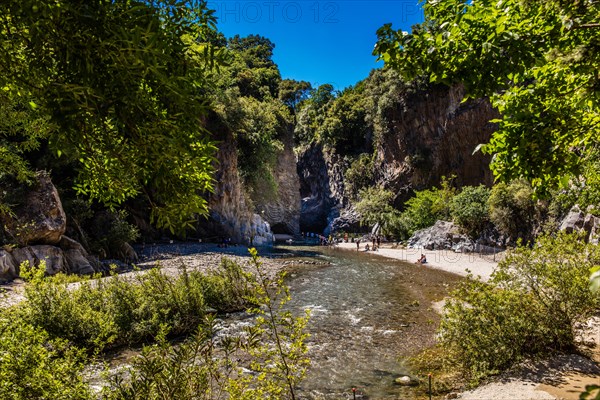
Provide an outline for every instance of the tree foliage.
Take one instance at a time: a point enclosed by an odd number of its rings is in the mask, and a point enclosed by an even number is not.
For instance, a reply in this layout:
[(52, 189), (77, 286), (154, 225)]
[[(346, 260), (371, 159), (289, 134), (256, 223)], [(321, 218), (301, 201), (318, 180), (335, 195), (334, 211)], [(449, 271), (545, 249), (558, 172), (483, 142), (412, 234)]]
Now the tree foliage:
[(381, 187), (368, 187), (359, 191), (359, 200), (355, 205), (356, 211), (359, 212), (361, 224), (370, 225), (381, 224), (384, 228), (389, 228), (389, 225), (394, 223), (394, 221), (397, 217), (398, 211), (393, 208), (392, 203), (395, 195), (392, 192)]
[(468, 234), (472, 237), (477, 237), (481, 232), (489, 220), (488, 201), (491, 190), (482, 185), (477, 186), (466, 186), (452, 199), (450, 207), (453, 220)]
[[(198, 44), (215, 31), (215, 19), (203, 1), (85, 1), (40, 2), (9, 0), (0, 4), (0, 87), (17, 106), (27, 100), (30, 107), (48, 116), (56, 128), (47, 136), (51, 151), (58, 157), (66, 157), (78, 163), (77, 192), (108, 205), (115, 205), (135, 196), (145, 195), (150, 205), (156, 226), (174, 229), (186, 226), (193, 214), (207, 213), (206, 203), (199, 193), (212, 189), (211, 177), (214, 148), (207, 133), (202, 128), (202, 118), (208, 107), (205, 89), (211, 80), (211, 69), (220, 56), (210, 44)], [(21, 132), (29, 139), (36, 139), (36, 135), (26, 129)], [(13, 156), (20, 157), (19, 152), (12, 152)]]
[(291, 111), (295, 114), (301, 102), (309, 98), (309, 95), (312, 90), (312, 86), (309, 82), (303, 81), (298, 81), (291, 79), (285, 79), (281, 81), (279, 88), (279, 99), (290, 108)]
[(516, 180), (509, 183), (498, 183), (492, 188), (488, 203), (489, 204), (490, 218), (491, 222), (497, 227), (499, 231), (508, 236), (514, 241), (521, 239), (527, 242), (533, 240), (534, 228), (541, 218), (536, 202), (532, 197), (532, 189), (529, 183), (523, 180)]
[(281, 76), (278, 67), (272, 60), (273, 50), (276, 45), (267, 38), (257, 35), (250, 35), (246, 37), (241, 37), (237, 35), (228, 40), (227, 44), (229, 51), (230, 58), (227, 69), (224, 72), (226, 79), (230, 81), (227, 86), (237, 86), (241, 96), (249, 97), (253, 97), (260, 100), (265, 100), (271, 98), (277, 98), (281, 80)]
[(560, 0), (538, 1), (504, 0), (496, 2), (479, 0), (438, 0), (424, 3), (425, 22), (414, 27), (411, 33), (393, 30), (389, 23), (378, 30), (379, 39), (374, 51), (388, 66), (398, 70), (407, 78), (425, 75), (433, 82), (464, 85), (470, 96), (492, 96), (492, 101), (504, 117), (498, 121), (498, 130), (483, 150), (494, 155), (492, 169), (498, 178), (508, 181), (521, 177), (530, 181), (539, 194), (545, 194), (552, 187), (565, 182), (565, 177), (579, 172), (582, 166), (591, 158), (598, 145), (600, 122), (600, 48), (598, 41), (600, 3), (596, 1), (564, 1)]

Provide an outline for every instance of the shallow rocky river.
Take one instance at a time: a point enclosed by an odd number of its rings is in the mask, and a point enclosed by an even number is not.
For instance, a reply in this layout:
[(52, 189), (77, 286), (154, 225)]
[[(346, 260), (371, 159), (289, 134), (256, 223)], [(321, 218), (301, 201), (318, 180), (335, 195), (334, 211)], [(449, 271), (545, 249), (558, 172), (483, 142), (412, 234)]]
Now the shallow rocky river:
[[(368, 253), (321, 247), (282, 246), (274, 248), (271, 254), (264, 254), (270, 264), (282, 263), (289, 272), (286, 280), (293, 298), (287, 305), (300, 316), (306, 308), (312, 311), (308, 327), (310, 336), (307, 341), (311, 366), (299, 390), (299, 398), (308, 400), (319, 399), (353, 399), (352, 388), (356, 388), (356, 399), (415, 399), (415, 388), (396, 386), (394, 379), (410, 372), (401, 360), (434, 343), (435, 330), (439, 322), (439, 316), (432, 308), (432, 303), (443, 299), (448, 292), (461, 278), (443, 271), (381, 257)], [(223, 333), (233, 334), (250, 322), (246, 313), (237, 313), (222, 317)], [(128, 364), (132, 357), (139, 354), (139, 349), (129, 349), (115, 353), (107, 360), (114, 371)], [(181, 262), (203, 264), (207, 257), (218, 257), (214, 253), (192, 253), (169, 259), (176, 264)], [(101, 380), (92, 383), (102, 385)], [(236, 252), (238, 258), (242, 252)]]
[[(331, 263), (324, 266), (292, 265), (287, 282), (291, 289), (292, 301), (288, 304), (298, 312), (307, 308), (311, 310), (311, 317), (308, 328), (311, 335), (308, 341), (311, 366), (306, 379), (301, 386), (301, 397), (308, 399), (352, 399), (352, 387), (357, 388), (357, 398), (380, 399), (404, 399), (414, 397), (413, 390), (394, 384), (394, 379), (408, 372), (401, 359), (433, 344), (435, 330), (440, 318), (431, 307), (432, 301), (439, 301), (461, 278), (454, 275), (420, 266), (378, 257), (370, 253), (322, 248), (302, 248), (304, 254), (312, 251), (315, 258)], [(299, 248), (283, 247), (283, 251), (295, 252)]]

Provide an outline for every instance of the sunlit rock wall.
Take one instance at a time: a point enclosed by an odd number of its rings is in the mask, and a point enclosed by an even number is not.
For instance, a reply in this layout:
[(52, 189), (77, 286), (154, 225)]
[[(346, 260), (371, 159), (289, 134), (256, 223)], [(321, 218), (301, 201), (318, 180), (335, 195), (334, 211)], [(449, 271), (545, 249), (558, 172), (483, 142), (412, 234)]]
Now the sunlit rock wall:
[(213, 135), (213, 140), (217, 141), (218, 150), (215, 165), (216, 169), (214, 191), (208, 197), (210, 215), (208, 219), (199, 221), (198, 228), (198, 234), (206, 240), (217, 242), (229, 238), (235, 243), (258, 246), (271, 245), (273, 241), (273, 236), (269, 224), (251, 209), (245, 193), (238, 169), (236, 141), (231, 131), (213, 114), (206, 120), (207, 128)]

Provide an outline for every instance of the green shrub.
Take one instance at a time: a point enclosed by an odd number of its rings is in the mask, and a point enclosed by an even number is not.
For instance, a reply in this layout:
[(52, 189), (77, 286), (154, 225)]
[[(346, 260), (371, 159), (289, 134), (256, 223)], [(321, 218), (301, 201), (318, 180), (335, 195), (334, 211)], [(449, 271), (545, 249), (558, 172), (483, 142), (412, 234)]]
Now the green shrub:
[[(215, 353), (215, 345), (211, 329), (201, 328), (185, 342), (172, 346), (163, 335), (159, 335), (157, 344), (144, 347), (140, 356), (133, 358), (131, 365), (127, 370), (129, 376), (125, 378), (120, 375), (113, 376), (109, 386), (103, 389), (103, 400), (169, 400), (173, 399), (184, 400), (212, 400), (218, 398), (219, 393), (224, 394), (223, 387), (225, 374), (220, 374), (224, 367), (218, 360)], [(215, 326), (210, 321), (203, 326)]]
[(100, 254), (106, 257), (122, 258), (121, 252), (124, 243), (132, 242), (138, 239), (140, 234), (137, 227), (127, 222), (127, 213), (123, 210), (112, 212), (104, 212), (99, 214), (94, 220), (90, 231), (91, 237), (90, 245), (93, 252)]
[(304, 332), (308, 316), (295, 317), (284, 307), (289, 298), (288, 288), (283, 284), (283, 275), (274, 280), (265, 276), (255, 250), (252, 249), (253, 264), (256, 270), (254, 276), (248, 282), (253, 294), (251, 302), (257, 306), (250, 311), (256, 314), (255, 321), (236, 337), (217, 335), (215, 320), (209, 316), (201, 327), (189, 340), (171, 347), (165, 339), (164, 333), (160, 334), (156, 345), (144, 347), (142, 355), (134, 359), (126, 374), (113, 377), (111, 384), (103, 393), (106, 400), (154, 399), (159, 400), (202, 400), (231, 399), (242, 400), (295, 398), (296, 388), (305, 374), (308, 361), (306, 356), (307, 348), (304, 342), (307, 336)]
[(529, 183), (524, 180), (516, 180), (509, 183), (498, 183), (492, 188), (488, 203), (490, 212), (490, 220), (497, 228), (501, 232), (510, 237), (515, 241), (519, 239), (526, 241), (533, 240), (535, 226), (540, 217), (533, 195), (533, 191)]
[(453, 177), (450, 178), (442, 177), (440, 188), (435, 188), (415, 192), (415, 196), (407, 201), (404, 205), (404, 210), (396, 223), (403, 228), (406, 238), (410, 237), (415, 231), (429, 227), (435, 224), (436, 220), (448, 220), (450, 217), (450, 205), (456, 193), (455, 189), (451, 185)]
[(62, 339), (51, 339), (45, 331), (18, 320), (14, 314), (8, 314), (4, 310), (0, 323), (0, 398), (10, 400), (48, 399), (57, 400), (79, 400), (92, 399), (88, 386), (82, 380), (82, 371), (84, 366), (85, 356), (83, 352), (69, 345), (67, 341)]
[(489, 220), (488, 203), (488, 199), (490, 195), (490, 190), (484, 186), (480, 185), (475, 187), (471, 186), (464, 187), (460, 193), (453, 197), (450, 208), (453, 220), (470, 236), (475, 237), (479, 235)]
[(65, 338), (86, 348), (102, 350), (108, 347), (137, 343), (156, 336), (165, 324), (171, 335), (179, 335), (188, 333), (196, 329), (205, 315), (208, 307), (221, 311), (241, 310), (248, 304), (244, 299), (249, 289), (244, 282), (248, 277), (236, 263), (224, 261), (221, 269), (209, 274), (183, 269), (179, 274), (171, 277), (158, 268), (129, 275), (115, 275), (108, 278), (82, 281), (75, 287), (69, 285), (61, 276), (50, 278), (43, 278), (43, 262), (35, 272), (25, 290), (27, 300), (19, 309), (23, 320), (44, 329), (53, 336)]
[(453, 299), (447, 302), (440, 330), (442, 344), (474, 382), (487, 375), (499, 372), (527, 356), (568, 349), (574, 345), (574, 323), (587, 319), (600, 305), (600, 299), (589, 290), (589, 272), (592, 266), (600, 264), (600, 250), (597, 246), (586, 244), (577, 236), (562, 234), (557, 237), (541, 237), (533, 248), (521, 247), (512, 252), (501, 262), (488, 283), (471, 279), (460, 286), (453, 294)]

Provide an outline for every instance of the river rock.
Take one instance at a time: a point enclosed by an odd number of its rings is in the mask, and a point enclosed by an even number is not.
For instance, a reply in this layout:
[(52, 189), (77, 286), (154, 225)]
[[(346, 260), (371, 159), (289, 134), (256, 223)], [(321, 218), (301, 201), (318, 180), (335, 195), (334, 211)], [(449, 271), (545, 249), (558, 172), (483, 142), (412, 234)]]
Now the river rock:
[(38, 266), (42, 260), (46, 262), (46, 273), (49, 275), (53, 275), (59, 272), (66, 272), (68, 268), (64, 253), (60, 248), (48, 245), (37, 245), (35, 246), (29, 246), (13, 250), (12, 254), (15, 260), (19, 265), (26, 261), (31, 266)]
[(46, 245), (37, 245), (35, 246), (30, 246), (33, 253), (39, 262), (44, 261), (46, 262), (46, 271), (49, 275), (53, 275), (59, 272), (66, 272), (68, 269), (64, 254), (64, 252), (59, 248), (54, 246)]
[(21, 265), (26, 261), (28, 266), (37, 266), (38, 261), (35, 255), (30, 247), (25, 247), (21, 248), (17, 248), (12, 251), (12, 255), (17, 265)]
[(406, 375), (396, 378), (394, 381), (395, 384), (403, 386), (418, 386), (419, 384), (419, 380)]
[(118, 258), (124, 261), (129, 263), (132, 262), (137, 262), (138, 260), (138, 255), (131, 245), (126, 242), (122, 242), (119, 249), (117, 252)]
[(0, 215), (0, 220), (5, 226), (6, 233), (21, 245), (36, 244), (57, 244), (66, 230), (66, 217), (57, 191), (46, 172), (41, 172), (36, 175), (37, 183), (26, 193), (21, 203), (13, 207), (13, 215)]
[(0, 249), (0, 281), (8, 281), (12, 280), (18, 276), (19, 272), (18, 265), (14, 259), (11, 253), (3, 249)]
[(95, 273), (98, 269), (91, 260), (95, 259), (90, 256), (84, 247), (80, 243), (75, 240), (63, 235), (59, 243), (60, 248), (63, 250), (66, 263), (68, 267), (68, 271), (75, 274), (86, 275)]

